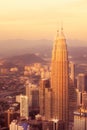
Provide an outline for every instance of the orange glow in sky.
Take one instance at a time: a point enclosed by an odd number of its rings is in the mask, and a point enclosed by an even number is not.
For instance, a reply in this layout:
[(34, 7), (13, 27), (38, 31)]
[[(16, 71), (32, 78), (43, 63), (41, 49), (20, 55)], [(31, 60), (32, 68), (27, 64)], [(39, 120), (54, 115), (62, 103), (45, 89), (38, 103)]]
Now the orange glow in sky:
[(0, 3), (0, 40), (5, 39), (13, 39), (17, 38), (26, 39), (43, 39), (41, 38), (49, 39), (53, 39), (54, 36), (58, 27), (58, 23), (61, 19), (63, 21), (64, 29), (66, 34), (68, 38), (80, 39), (84, 40), (83, 39), (87, 40), (87, 0), (1, 0)]

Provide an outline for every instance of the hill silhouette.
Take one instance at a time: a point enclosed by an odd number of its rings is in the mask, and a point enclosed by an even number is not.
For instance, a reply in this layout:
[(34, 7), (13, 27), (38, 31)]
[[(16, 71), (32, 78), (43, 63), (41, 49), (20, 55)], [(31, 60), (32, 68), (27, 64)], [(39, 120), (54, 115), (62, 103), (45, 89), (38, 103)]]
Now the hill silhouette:
[(4, 66), (10, 67), (14, 66), (18, 66), (21, 65), (19, 66), (29, 65), (35, 63), (44, 63), (45, 61), (40, 57), (34, 54), (22, 54), (24, 55), (20, 55), (9, 57), (4, 59), (5, 61), (4, 62)]

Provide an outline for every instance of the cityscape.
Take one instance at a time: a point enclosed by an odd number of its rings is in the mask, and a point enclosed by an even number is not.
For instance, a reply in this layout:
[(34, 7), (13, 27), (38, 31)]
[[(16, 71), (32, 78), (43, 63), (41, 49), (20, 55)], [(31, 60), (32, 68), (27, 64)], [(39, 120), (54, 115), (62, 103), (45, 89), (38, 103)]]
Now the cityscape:
[[(62, 0), (59, 3), (57, 0), (53, 1), (53, 0), (45, 2), (32, 0), (32, 2), (28, 1), (20, 0), (19, 1), (15, 0), (7, 2), (5, 0), (0, 4), (1, 10), (0, 14), (1, 18), (0, 25), (1, 28), (0, 35), (0, 130), (87, 130), (87, 40), (86, 19), (85, 15), (87, 11), (86, 6), (87, 2), (79, 0), (74, 1)], [(63, 17), (63, 21), (55, 22), (57, 16), (53, 14), (56, 13)], [(76, 20), (76, 23), (73, 21)], [(79, 25), (83, 24), (83, 26)]]

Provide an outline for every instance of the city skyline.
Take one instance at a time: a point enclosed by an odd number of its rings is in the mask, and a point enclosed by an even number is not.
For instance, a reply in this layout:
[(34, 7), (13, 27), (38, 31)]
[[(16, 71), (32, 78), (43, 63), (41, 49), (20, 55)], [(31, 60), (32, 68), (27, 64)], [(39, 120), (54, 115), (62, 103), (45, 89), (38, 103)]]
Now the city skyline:
[[(84, 123), (80, 125), (84, 127), (83, 128), (82, 130), (86, 128), (86, 114), (87, 114), (85, 105), (87, 102), (86, 97), (87, 99), (87, 93), (82, 93), (82, 97), (80, 97), (80, 94), (77, 85), (77, 78), (75, 75), (75, 64), (78, 68), (78, 73), (83, 70), (84, 67), (85, 72), (87, 72), (87, 62), (85, 65), (83, 61), (83, 56), (81, 60), (80, 58), (81, 63), (79, 62), (78, 64), (71, 62), (69, 62), (68, 55), (68, 50), (66, 42), (66, 38), (63, 32), (63, 25), (62, 27), (61, 25), (60, 30), (57, 30), (57, 34), (53, 44), (51, 65), (49, 62), (49, 58), (47, 61), (41, 62), (43, 60), (40, 60), (40, 62), (35, 61), (34, 57), (27, 55), (28, 59), (24, 56), (25, 61), (24, 59), (23, 61), (23, 55), (17, 60), (18, 56), (16, 56), (8, 60), (7, 65), (5, 60), (0, 60), (2, 61), (0, 65), (0, 78), (1, 106), (1, 122), (0, 127), (6, 126), (6, 128), (4, 129), (15, 130), (16, 127), (19, 130), (22, 128), (24, 130), (32, 129), (33, 130), (47, 130), (45, 129), (52, 130), (70, 130), (74, 128), (74, 130), (78, 128), (79, 128), (79, 120), (75, 119), (78, 117), (78, 112), (80, 113), (79, 117), (81, 117), (82, 113), (83, 110), (84, 112)], [(27, 63), (26, 60), (31, 60), (29, 59), (34, 59), (34, 63), (32, 64)], [(78, 105), (77, 102), (81, 98), (83, 98), (82, 103), (83, 104)], [(12, 59), (14, 61), (15, 58), (17, 63), (13, 62), (12, 63)], [(81, 65), (84, 65), (82, 70), (80, 69)], [(79, 56), (75, 55), (77, 61)], [(84, 87), (85, 86), (86, 82), (83, 82)], [(22, 60), (25, 64), (21, 63)], [(26, 128), (22, 127), (26, 125)], [(83, 55), (86, 59), (86, 54), (85, 56)], [(20, 97), (20, 94), (24, 94), (22, 95)], [(12, 49), (10, 45), (9, 47)], [(84, 88), (82, 85), (82, 89)], [(3, 102), (4, 100), (5, 98), (5, 102)], [(5, 105), (7, 102), (7, 106)], [(16, 52), (17, 54), (17, 49)], [(75, 49), (74, 52), (75, 54)], [(81, 54), (81, 49), (80, 52)], [(77, 96), (76, 94), (77, 91)], [(29, 96), (29, 101), (28, 99)]]
[(53, 40), (56, 34), (56, 31), (55, 31), (58, 27), (60, 22), (58, 21), (62, 21), (64, 26), (64, 31), (67, 32), (66, 35), (67, 38), (74, 39), (84, 40), (87, 41), (86, 37), (87, 29), (86, 31), (87, 24), (86, 26), (87, 20), (86, 16), (87, 12), (87, 4), (86, 0), (82, 1), (82, 0), (60, 0), (62, 1), (54, 0), (56, 1), (50, 0), (46, 1), (36, 0), (38, 1), (32, 0), (33, 1), (25, 0), (27, 1), (21, 0), (10, 0), (8, 1), (4, 0), (0, 2), (0, 40), (15, 39), (26, 39), (30, 40), (34, 39), (48, 39)]

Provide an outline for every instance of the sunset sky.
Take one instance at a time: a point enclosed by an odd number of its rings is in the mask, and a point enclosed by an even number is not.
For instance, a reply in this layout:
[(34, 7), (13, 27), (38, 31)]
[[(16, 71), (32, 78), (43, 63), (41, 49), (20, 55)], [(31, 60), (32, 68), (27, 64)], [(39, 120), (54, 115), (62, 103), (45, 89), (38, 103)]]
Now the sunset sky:
[(74, 39), (87, 40), (87, 0), (0, 0), (0, 40), (7, 39), (53, 39), (56, 34), (56, 31), (59, 25), (60, 21), (63, 21), (64, 31), (68, 39), (69, 38)]

